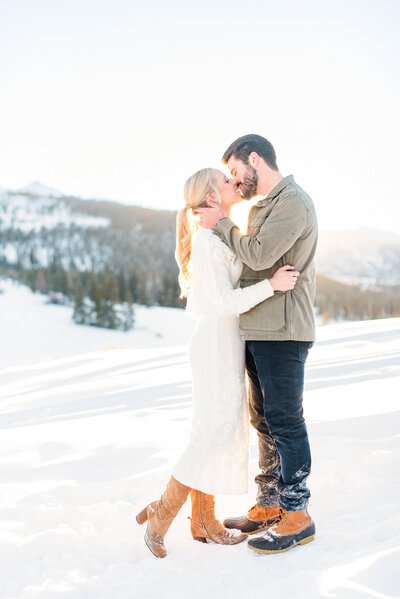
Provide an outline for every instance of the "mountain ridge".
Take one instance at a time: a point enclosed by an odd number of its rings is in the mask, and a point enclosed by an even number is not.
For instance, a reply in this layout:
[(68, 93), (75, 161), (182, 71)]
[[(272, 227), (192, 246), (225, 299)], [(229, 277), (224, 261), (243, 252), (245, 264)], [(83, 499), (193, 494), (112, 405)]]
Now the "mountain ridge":
[[(73, 272), (102, 273), (108, 269), (119, 277), (122, 290), (130, 280), (132, 294), (139, 303), (180, 306), (177, 278), (178, 270), (175, 260), (175, 234), (176, 210), (159, 210), (107, 200), (84, 199), (73, 196), (52, 197), (51, 188), (44, 187), (45, 191), (36, 195), (28, 191), (0, 191), (0, 268), (28, 273), (40, 269), (61, 268), (64, 273)], [(315, 267), (319, 274), (345, 284), (371, 290), (400, 293), (400, 236), (373, 229), (361, 228), (354, 231), (320, 231)]]

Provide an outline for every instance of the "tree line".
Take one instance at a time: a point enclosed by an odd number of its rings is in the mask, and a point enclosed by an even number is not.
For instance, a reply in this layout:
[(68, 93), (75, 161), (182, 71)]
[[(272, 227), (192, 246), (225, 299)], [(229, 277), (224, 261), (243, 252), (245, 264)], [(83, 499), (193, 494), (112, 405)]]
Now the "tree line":
[[(32, 197), (29, 203), (39, 223), (43, 214), (59, 209), (60, 203), (71, 216), (70, 222), (47, 228), (43, 227), (27, 230), (18, 227), (17, 221), (7, 228), (0, 228), (0, 272), (29, 285), (32, 290), (48, 295), (51, 302), (67, 302), (73, 306), (75, 323), (128, 330), (134, 326), (134, 305), (184, 307), (184, 301), (179, 299), (178, 268), (174, 258), (176, 212), (148, 209), (105, 201), (83, 200), (65, 197), (43, 206)], [(332, 319), (356, 320), (396, 316), (400, 314), (400, 297), (399, 290), (377, 292), (346, 284), (318, 275), (315, 305), (326, 323)], [(107, 218), (109, 226), (86, 226), (77, 224), (82, 215)]]
[[(10, 227), (0, 229), (0, 271), (28, 285), (32, 290), (48, 295), (51, 302), (68, 303), (74, 306), (74, 320), (78, 323), (127, 330), (134, 325), (134, 303), (149, 306), (183, 307), (184, 303), (179, 299), (178, 268), (174, 259), (176, 213), (169, 211), (158, 211), (104, 201), (81, 200), (77, 198), (63, 198), (42, 204), (33, 196), (29, 203), (30, 208), (37, 211), (37, 221), (41, 223), (41, 218), (63, 207), (71, 216), (71, 222), (57, 225), (51, 228), (42, 227), (26, 231), (24, 227), (18, 228), (17, 219)], [(89, 226), (79, 225), (82, 215), (109, 219), (109, 226)], [(5, 251), (11, 247), (16, 258), (10, 259), (10, 252)]]
[(325, 323), (331, 320), (343, 319), (344, 320), (366, 320), (400, 316), (400, 295), (394, 291), (378, 291), (367, 289), (363, 290), (360, 286), (345, 284), (319, 274), (317, 274), (316, 283), (316, 293), (315, 304)]

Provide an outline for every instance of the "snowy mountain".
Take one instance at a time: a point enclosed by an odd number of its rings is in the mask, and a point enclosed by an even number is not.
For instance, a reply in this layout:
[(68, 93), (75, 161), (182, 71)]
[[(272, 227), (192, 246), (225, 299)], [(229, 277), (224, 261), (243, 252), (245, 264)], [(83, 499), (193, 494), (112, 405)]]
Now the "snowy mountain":
[(28, 233), (36, 233), (43, 229), (51, 230), (60, 225), (66, 227), (73, 225), (84, 228), (94, 227), (95, 228), (101, 228), (109, 226), (110, 220), (101, 216), (97, 217), (93, 217), (84, 213), (72, 210), (67, 198), (60, 197), (56, 199), (54, 197), (45, 195), (33, 195), (29, 192), (17, 192), (11, 195), (7, 193), (0, 194), (0, 230), (13, 229)]
[(18, 190), (19, 193), (26, 194), (34, 195), (42, 197), (52, 197), (56, 198), (63, 197), (65, 194), (53, 188), (43, 185), (40, 181), (35, 181)]
[[(175, 241), (175, 212), (155, 211), (135, 206), (128, 206), (104, 200), (88, 200), (60, 195), (55, 197), (52, 189), (35, 183), (18, 192), (8, 191), (0, 192), (0, 267), (8, 271), (12, 270), (19, 280), (25, 280), (30, 271), (33, 285), (38, 269), (48, 269), (45, 274), (46, 284), (40, 286), (46, 291), (47, 281), (69, 277), (71, 283), (71, 273), (103, 273), (107, 269), (119, 278), (121, 296), (128, 285), (136, 300), (142, 303), (176, 305), (178, 296), (177, 268), (174, 257)], [(69, 284), (70, 292), (74, 296), (74, 284)]]
[(400, 284), (400, 235), (367, 229), (360, 229), (355, 231), (321, 232), (319, 239), (316, 261), (317, 272), (346, 283), (355, 284), (360, 284), (364, 287), (382, 287)]
[(108, 227), (110, 223), (109, 219), (102, 216), (93, 216), (82, 211), (75, 209), (68, 198), (51, 196), (48, 192), (49, 188), (45, 188), (46, 194), (32, 193), (32, 188), (39, 192), (40, 188), (33, 184), (24, 191), (0, 193), (0, 251), (4, 259), (10, 265), (21, 264), (27, 267), (31, 266), (29, 257), (33, 251), (41, 267), (50, 264), (55, 253), (62, 257), (62, 261), (66, 263), (75, 252), (71, 247), (73, 236), (89, 229), (99, 229)]
[[(153, 210), (101, 200), (86, 200), (64, 196), (56, 190), (35, 182), (17, 192), (0, 191), (0, 268), (13, 269), (27, 276), (28, 271), (52, 267), (62, 268), (64, 277), (72, 271), (101, 273), (107, 268), (118, 278), (121, 296), (129, 282), (132, 294), (140, 303), (178, 306), (177, 269), (174, 256), (175, 244), (175, 212)], [(400, 236), (366, 229), (355, 231), (321, 232), (316, 261), (318, 273), (345, 284), (400, 294)], [(387, 310), (382, 305), (374, 313), (388, 315)], [(343, 297), (343, 288), (329, 291)], [(335, 306), (334, 313), (340, 312), (340, 306)], [(397, 306), (389, 314), (397, 314)]]

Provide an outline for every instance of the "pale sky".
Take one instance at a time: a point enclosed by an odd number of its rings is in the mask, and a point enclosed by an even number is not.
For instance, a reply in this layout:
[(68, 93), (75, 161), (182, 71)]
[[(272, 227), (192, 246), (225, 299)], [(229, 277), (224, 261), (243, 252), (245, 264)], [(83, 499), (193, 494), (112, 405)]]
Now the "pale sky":
[(182, 190), (185, 178), (204, 166), (221, 168), (220, 155), (235, 138), (247, 133), (259, 133), (275, 145), (281, 174), (291, 174), (314, 199), (322, 229), (376, 228), (400, 233), (400, 192), (395, 179), (399, 170), (400, 2), (392, 0), (279, 0), (185, 1), (63, 0), (1, 0), (0, 5), (0, 186), (15, 189), (36, 180), (66, 193), (113, 200), (150, 207), (176, 209), (183, 204)]

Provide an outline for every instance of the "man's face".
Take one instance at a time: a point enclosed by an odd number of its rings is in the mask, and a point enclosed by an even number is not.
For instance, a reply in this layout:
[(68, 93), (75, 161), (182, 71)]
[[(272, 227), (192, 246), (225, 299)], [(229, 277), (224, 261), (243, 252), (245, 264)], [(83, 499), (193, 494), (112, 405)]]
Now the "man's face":
[(233, 155), (229, 159), (227, 164), (236, 185), (244, 199), (249, 200), (257, 195), (258, 177), (257, 171), (251, 166), (242, 162)]

